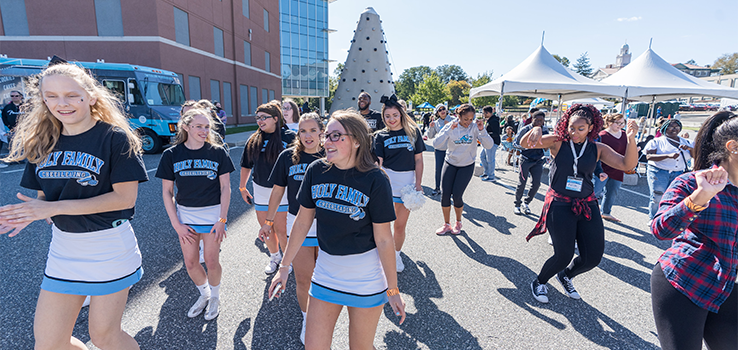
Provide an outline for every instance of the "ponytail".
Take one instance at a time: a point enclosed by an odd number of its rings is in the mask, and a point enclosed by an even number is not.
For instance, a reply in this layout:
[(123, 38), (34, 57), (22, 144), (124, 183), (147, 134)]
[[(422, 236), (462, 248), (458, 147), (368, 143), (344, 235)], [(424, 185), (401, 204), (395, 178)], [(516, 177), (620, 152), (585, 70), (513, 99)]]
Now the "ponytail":
[(694, 150), (695, 156), (694, 170), (700, 170), (709, 168), (714, 164), (720, 164), (720, 162), (728, 158), (728, 152), (725, 146), (728, 140), (734, 140), (738, 139), (738, 119), (735, 114), (728, 111), (723, 111), (715, 114), (708, 118), (703, 124), (696, 137)]

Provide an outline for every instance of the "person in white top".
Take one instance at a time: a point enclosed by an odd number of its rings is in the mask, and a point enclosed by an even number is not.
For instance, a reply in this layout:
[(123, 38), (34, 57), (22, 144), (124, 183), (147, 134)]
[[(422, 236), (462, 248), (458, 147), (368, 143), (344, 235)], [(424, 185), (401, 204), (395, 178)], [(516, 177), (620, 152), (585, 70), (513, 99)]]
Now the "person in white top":
[(650, 192), (649, 217), (652, 221), (656, 213), (660, 201), (663, 194), (673, 180), (679, 175), (690, 169), (688, 165), (692, 158), (694, 150), (692, 141), (678, 136), (682, 129), (682, 125), (680, 121), (675, 119), (667, 119), (663, 124), (660, 129), (662, 136), (655, 138), (645, 145), (644, 149), (648, 162), (647, 178)]
[(283, 100), (282, 108), (283, 114), (287, 127), (291, 130), (297, 133), (299, 130), (300, 111), (297, 105), (294, 101), (290, 99)]

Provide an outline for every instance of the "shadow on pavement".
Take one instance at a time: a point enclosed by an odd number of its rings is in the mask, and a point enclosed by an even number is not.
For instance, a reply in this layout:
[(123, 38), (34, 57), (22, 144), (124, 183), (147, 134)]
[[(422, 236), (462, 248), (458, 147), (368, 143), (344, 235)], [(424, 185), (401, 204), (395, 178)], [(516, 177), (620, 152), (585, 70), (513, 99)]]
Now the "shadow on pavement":
[(463, 217), (467, 219), (470, 223), (479, 227), (483, 227), (482, 223), (486, 224), (491, 228), (495, 229), (501, 233), (507, 235), (511, 235), (510, 229), (517, 227), (506, 220), (505, 216), (501, 215), (497, 216), (486, 210), (474, 207), (467, 203), (464, 203), (464, 212)]
[(289, 277), (287, 284), (286, 290), (280, 298), (275, 298), (271, 301), (269, 301), (268, 291), (273, 275), (269, 275), (266, 279), (262, 297), (261, 306), (254, 320), (253, 328), (252, 341), (249, 348), (254, 350), (263, 349), (267, 350), (276, 349), (298, 349), (303, 346), (299, 338), (302, 325), (302, 316), (296, 296), (296, 283), (294, 279), (294, 272)]
[[(576, 331), (597, 345), (612, 349), (620, 348), (639, 349), (650, 349), (657, 348), (652, 344), (645, 341), (632, 332), (590, 305), (583, 300), (566, 300), (567, 297), (554, 288), (549, 288), (549, 298), (557, 300), (564, 298), (566, 302), (554, 304), (539, 304), (535, 302), (531, 294), (530, 283), (537, 274), (516, 260), (505, 257), (490, 255), (472, 239), (465, 235), (454, 236), (454, 241), (462, 252), (482, 264), (496, 269), (515, 285), (516, 289), (508, 288), (498, 288), (499, 293), (509, 300), (528, 312), (546, 322), (558, 330), (565, 330), (567, 325), (545, 315), (535, 309), (542, 308), (558, 313), (567, 318)], [(466, 245), (461, 239), (468, 241)], [(535, 303), (535, 308), (529, 303)]]
[(417, 314), (408, 314), (404, 323), (399, 326), (399, 317), (395, 316), (390, 305), (385, 303), (384, 310), (385, 317), (401, 329), (404, 333), (393, 331), (385, 334), (384, 341), (388, 349), (419, 349), (418, 343), (422, 343), (430, 349), (482, 349), (476, 337), (458, 323), (453, 316), (440, 310), (430, 298), (443, 298), (443, 293), (433, 271), (422, 261), (414, 262), (402, 253), (405, 270), (398, 277), (398, 286), (403, 293), (410, 295), (413, 299)]

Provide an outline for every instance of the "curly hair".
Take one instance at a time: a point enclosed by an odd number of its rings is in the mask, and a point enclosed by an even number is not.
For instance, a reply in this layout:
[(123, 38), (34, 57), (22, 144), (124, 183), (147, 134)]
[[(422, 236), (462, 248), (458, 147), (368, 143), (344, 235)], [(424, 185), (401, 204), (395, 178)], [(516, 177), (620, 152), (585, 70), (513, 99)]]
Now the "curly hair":
[(601, 113), (593, 105), (574, 104), (559, 120), (555, 129), (555, 134), (558, 138), (558, 141), (570, 141), (570, 135), (568, 131), (570, 120), (577, 118), (585, 119), (589, 125), (593, 125), (592, 130), (588, 133), (587, 138), (590, 142), (594, 142), (602, 128), (604, 122)]
[(694, 170), (708, 169), (714, 164), (720, 165), (723, 161), (727, 160), (730, 155), (725, 143), (731, 140), (738, 140), (738, 115), (728, 111), (721, 111), (711, 116), (703, 122), (694, 142), (695, 146), (694, 151), (695, 155)]

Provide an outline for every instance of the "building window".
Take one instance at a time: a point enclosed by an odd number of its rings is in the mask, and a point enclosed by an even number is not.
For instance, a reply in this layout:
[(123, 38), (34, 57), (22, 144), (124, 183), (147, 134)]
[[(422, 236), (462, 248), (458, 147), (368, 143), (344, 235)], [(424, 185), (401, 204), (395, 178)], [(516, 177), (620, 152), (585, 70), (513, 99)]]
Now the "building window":
[(267, 72), (271, 72), (270, 55), (270, 53), (266, 51), (265, 52), (265, 69)]
[(216, 80), (211, 80), (210, 83), (211, 95), (211, 100), (214, 101), (220, 101), (220, 82)]
[(244, 62), (245, 64), (250, 66), (252, 65), (251, 60), (251, 46), (250, 42), (244, 41)]
[(215, 55), (222, 57), (224, 57), (224, 46), (223, 31), (217, 27), (213, 27), (214, 41), (214, 51)]
[(268, 90), (264, 88), (262, 90), (262, 104), (265, 104), (269, 102), (268, 95)]
[(94, 1), (97, 26), (98, 36), (124, 36), (123, 28), (121, 6), (120, 0), (96, 0)]
[(174, 8), (175, 32), (175, 39), (178, 43), (189, 46), (190, 45), (189, 30), (188, 16), (187, 12), (181, 10), (175, 7)]
[(264, 30), (268, 32), (269, 32), (269, 12), (265, 9), (263, 10), (264, 16)]
[(249, 4), (249, 0), (242, 0), (242, 8), (243, 16), (247, 18), (250, 18), (249, 11), (250, 13)]
[(0, 0), (0, 10), (2, 17), (3, 27), (5, 36), (29, 36), (29, 30), (25, 2), (24, 0)]
[(229, 116), (233, 115), (232, 108), (232, 102), (231, 83), (225, 82), (223, 82), (223, 94), (221, 102), (222, 107), (225, 111), (227, 116)]
[(249, 113), (254, 114), (258, 107), (258, 89), (259, 88), (251, 86), (253, 87), (250, 87), (250, 99), (249, 97), (250, 103), (250, 108)]
[(189, 90), (189, 99), (194, 100), (199, 100), (201, 99), (201, 95), (200, 78), (195, 76), (189, 76), (188, 80)]
[(243, 116), (250, 114), (248, 100), (249, 102), (248, 93), (248, 86), (244, 85), (240, 85), (239, 87), (240, 107), (241, 108), (240, 115)]
[(275, 91), (273, 90), (269, 90), (269, 100), (271, 101), (275, 99)]

